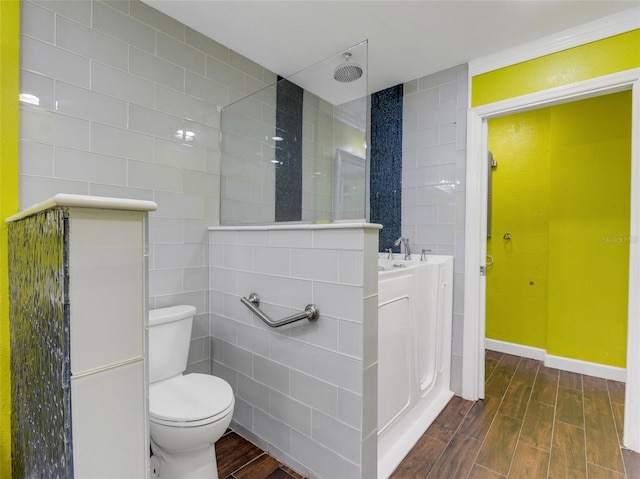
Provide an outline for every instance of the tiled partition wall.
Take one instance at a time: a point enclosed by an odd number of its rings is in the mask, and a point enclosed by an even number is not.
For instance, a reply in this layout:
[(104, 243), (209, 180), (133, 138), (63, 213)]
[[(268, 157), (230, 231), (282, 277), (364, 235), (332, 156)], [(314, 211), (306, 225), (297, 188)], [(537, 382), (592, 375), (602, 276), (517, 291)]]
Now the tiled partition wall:
[(452, 390), (457, 394), (461, 394), (462, 335), (464, 308), (464, 232), (465, 210), (466, 142), (466, 116), (468, 101), (468, 85), (467, 66), (463, 65), (412, 81), (404, 85), (402, 207), (402, 235), (410, 238), (414, 252), (419, 253), (423, 249), (430, 249), (434, 254), (455, 255), (453, 334), (452, 332)]
[[(210, 259), (212, 354), (212, 370), (231, 384), (236, 397), (233, 425), (236, 429), (288, 464), (313, 478), (376, 478), (377, 455), (377, 227), (363, 224), (341, 224), (230, 228), (220, 227), (210, 229)], [(301, 321), (275, 329), (268, 327), (239, 301), (242, 296), (248, 297), (252, 291), (260, 295), (262, 310), (275, 320), (303, 310), (307, 304), (314, 303), (321, 311), (317, 322)]]
[[(39, 97), (39, 105), (21, 103), (20, 205), (23, 209), (58, 193), (70, 193), (152, 200), (158, 204), (158, 211), (150, 215), (150, 307), (156, 307), (184, 303), (196, 305), (198, 313), (194, 330), (190, 359), (191, 369), (209, 372), (207, 227), (219, 222), (219, 119), (217, 108), (258, 90), (275, 81), (275, 75), (247, 59), (137, 0), (98, 1), (94, 0), (46, 1), (22, 1), (21, 14), (21, 92)], [(193, 131), (196, 136), (189, 141), (185, 131)]]

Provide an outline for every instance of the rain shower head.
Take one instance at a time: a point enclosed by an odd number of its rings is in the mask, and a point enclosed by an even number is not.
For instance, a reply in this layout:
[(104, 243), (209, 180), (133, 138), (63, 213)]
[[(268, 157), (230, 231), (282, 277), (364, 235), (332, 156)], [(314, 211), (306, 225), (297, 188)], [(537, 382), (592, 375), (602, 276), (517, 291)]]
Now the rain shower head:
[(343, 54), (345, 62), (337, 67), (336, 68), (334, 74), (334, 79), (339, 82), (343, 83), (347, 83), (352, 82), (358, 79), (362, 76), (363, 72), (362, 67), (358, 64), (350, 60), (352, 55), (350, 52), (346, 52)]

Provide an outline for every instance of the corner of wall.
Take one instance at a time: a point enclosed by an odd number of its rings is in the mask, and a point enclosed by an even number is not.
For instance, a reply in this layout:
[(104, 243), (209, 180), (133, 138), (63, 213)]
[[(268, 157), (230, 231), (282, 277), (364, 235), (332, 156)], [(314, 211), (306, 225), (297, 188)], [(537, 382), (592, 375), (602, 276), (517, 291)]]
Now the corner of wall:
[(426, 249), (436, 254), (453, 255), (455, 259), (454, 304), (451, 387), (456, 394), (462, 394), (462, 338), (464, 318), (464, 256), (465, 238), (466, 158), (467, 112), (469, 101), (469, 64), (463, 64), (407, 83), (404, 92), (402, 164), (402, 234), (411, 238), (411, 244), (416, 252)]
[[(1, 82), (0, 95), (0, 220), (17, 212), (18, 204), (18, 139), (19, 45), (20, 1), (2, 1), (0, 5), (0, 73)], [(8, 319), (0, 322), (0, 386), (0, 429), (0, 477), (11, 478), (10, 370), (9, 359), (10, 347)], [(8, 300), (7, 257), (4, 253), (0, 259), (0, 317), (8, 318)], [(7, 229), (3, 223), (0, 232), (0, 242), (3, 252), (7, 252)]]

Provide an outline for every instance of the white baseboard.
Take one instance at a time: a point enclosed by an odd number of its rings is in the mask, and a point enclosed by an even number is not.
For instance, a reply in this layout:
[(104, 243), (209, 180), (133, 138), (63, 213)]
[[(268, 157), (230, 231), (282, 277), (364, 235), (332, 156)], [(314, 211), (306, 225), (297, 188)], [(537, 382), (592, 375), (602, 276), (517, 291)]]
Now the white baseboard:
[(508, 354), (516, 355), (518, 356), (541, 361), (545, 361), (546, 355), (546, 350), (497, 340), (485, 338), (485, 348), (490, 350)]
[(550, 355), (546, 355), (545, 364), (546, 366), (554, 368), (606, 379), (618, 381), (622, 382), (626, 382), (626, 369), (622, 368), (594, 363), (573, 359)]
[(561, 357), (547, 354), (546, 350), (497, 340), (485, 338), (485, 348), (491, 350), (507, 354), (511, 354), (527, 358), (544, 361), (545, 366), (558, 369), (621, 382), (626, 382), (627, 373), (625, 368), (621, 368), (574, 359)]

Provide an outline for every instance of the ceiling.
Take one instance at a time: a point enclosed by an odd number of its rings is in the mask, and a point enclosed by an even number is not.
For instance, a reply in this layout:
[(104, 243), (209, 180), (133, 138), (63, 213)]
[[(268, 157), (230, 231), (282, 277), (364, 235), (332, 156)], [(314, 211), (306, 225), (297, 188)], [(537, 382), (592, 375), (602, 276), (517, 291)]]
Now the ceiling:
[[(368, 84), (370, 93), (434, 73), (610, 15), (640, 6), (640, 0), (571, 0), (567, 1), (545, 0), (428, 0), (416, 1), (394, 0), (383, 1), (285, 0), (142, 0), (148, 4), (283, 77), (287, 77), (368, 39)], [(639, 15), (636, 8), (628, 15)]]

